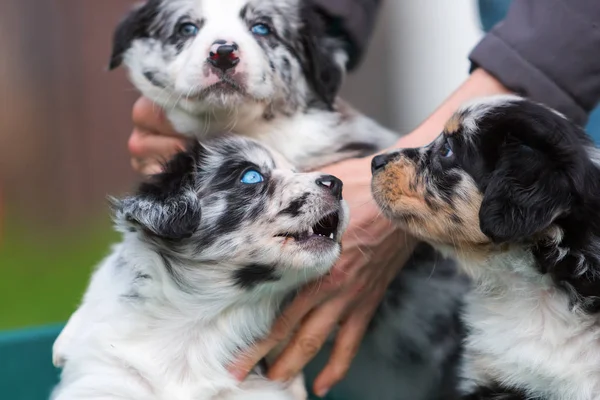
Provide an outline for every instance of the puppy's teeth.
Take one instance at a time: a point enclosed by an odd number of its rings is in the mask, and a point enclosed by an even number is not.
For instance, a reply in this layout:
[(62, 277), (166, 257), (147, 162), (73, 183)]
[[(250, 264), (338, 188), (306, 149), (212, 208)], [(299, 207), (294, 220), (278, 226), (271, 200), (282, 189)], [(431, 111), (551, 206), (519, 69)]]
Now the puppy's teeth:
[(308, 231), (308, 234), (309, 236), (314, 234), (314, 232), (311, 226)]
[(334, 239), (334, 233), (331, 233), (329, 236), (330, 239)]

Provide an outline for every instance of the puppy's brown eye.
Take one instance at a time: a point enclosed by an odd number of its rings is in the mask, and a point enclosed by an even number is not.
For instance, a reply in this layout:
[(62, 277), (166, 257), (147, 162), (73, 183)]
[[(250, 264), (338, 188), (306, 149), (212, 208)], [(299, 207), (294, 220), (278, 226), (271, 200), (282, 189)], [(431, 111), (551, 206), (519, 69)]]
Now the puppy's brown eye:
[(449, 158), (449, 157), (453, 156), (453, 152), (451, 147), (448, 141), (445, 141), (441, 148), (440, 149), (440, 155), (445, 158)]

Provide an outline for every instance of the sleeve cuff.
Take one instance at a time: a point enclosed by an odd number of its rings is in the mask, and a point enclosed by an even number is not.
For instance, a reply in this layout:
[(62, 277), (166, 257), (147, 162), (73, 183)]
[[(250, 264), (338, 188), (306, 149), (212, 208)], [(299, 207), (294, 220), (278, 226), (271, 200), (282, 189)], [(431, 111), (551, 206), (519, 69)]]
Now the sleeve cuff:
[(586, 111), (573, 100), (571, 96), (550, 79), (541, 71), (521, 56), (492, 32), (486, 35), (470, 54), (469, 59), (472, 63), (471, 72), (479, 66), (495, 77), (506, 87), (521, 95), (546, 104), (545, 99), (552, 99), (552, 104), (547, 105), (568, 116), (575, 122), (581, 125), (586, 123), (588, 116)]

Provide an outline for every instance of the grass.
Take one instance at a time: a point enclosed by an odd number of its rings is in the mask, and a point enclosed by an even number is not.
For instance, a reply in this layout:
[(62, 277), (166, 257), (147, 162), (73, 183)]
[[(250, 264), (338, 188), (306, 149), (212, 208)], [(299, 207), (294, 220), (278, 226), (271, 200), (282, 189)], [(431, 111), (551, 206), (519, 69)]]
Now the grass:
[(0, 245), (0, 329), (25, 327), (66, 321), (78, 304), (89, 279), (90, 274), (95, 265), (108, 253), (110, 245), (118, 240), (119, 236), (113, 231), (109, 221), (97, 219), (83, 226), (59, 232), (54, 232), (33, 237), (32, 233), (19, 230), (19, 224), (9, 221), (4, 231)]

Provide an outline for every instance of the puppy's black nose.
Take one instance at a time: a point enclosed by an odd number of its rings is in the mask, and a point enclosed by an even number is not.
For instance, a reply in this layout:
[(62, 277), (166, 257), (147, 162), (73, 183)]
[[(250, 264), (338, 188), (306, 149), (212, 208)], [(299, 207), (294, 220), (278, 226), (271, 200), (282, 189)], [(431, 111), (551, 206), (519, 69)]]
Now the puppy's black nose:
[(331, 192), (338, 200), (342, 200), (342, 194), (343, 182), (335, 176), (329, 175), (323, 175), (316, 180), (317, 185), (325, 188)]
[(374, 174), (378, 171), (382, 169), (388, 164), (390, 160), (390, 156), (387, 154), (381, 154), (383, 155), (379, 155), (375, 156), (372, 160), (371, 167), (372, 174)]
[(209, 56), (207, 61), (215, 67), (223, 71), (225, 71), (234, 67), (239, 63), (240, 59), (239, 60), (238, 45), (234, 42), (229, 42), (222, 40), (216, 40), (210, 48)]

